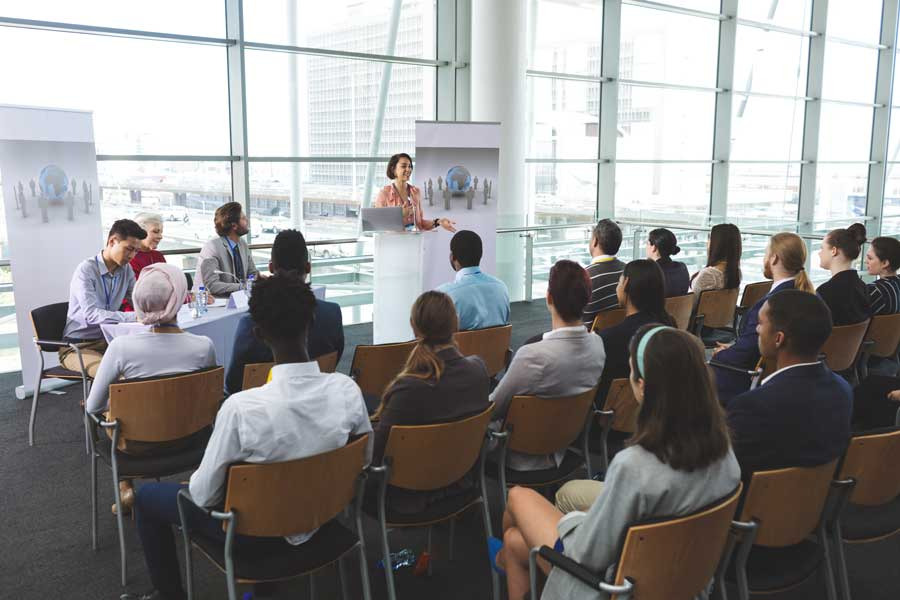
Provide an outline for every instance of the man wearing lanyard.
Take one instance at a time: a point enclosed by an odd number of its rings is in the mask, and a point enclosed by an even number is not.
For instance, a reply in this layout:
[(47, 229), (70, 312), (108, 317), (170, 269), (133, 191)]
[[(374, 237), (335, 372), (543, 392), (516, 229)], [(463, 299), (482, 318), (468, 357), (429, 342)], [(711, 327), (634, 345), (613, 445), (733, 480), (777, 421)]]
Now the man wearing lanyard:
[(250, 274), (258, 277), (259, 272), (253, 263), (247, 244), (242, 238), (249, 231), (247, 218), (239, 202), (229, 202), (216, 209), (214, 220), (217, 237), (206, 242), (201, 250), (198, 275), (195, 281), (195, 291), (202, 285), (214, 296), (227, 297), (233, 292), (241, 289)]
[[(70, 285), (69, 303), (64, 335), (65, 340), (81, 343), (81, 356), (88, 376), (94, 376), (107, 345), (100, 327), (102, 323), (136, 322), (136, 313), (120, 311), (123, 300), (130, 299), (135, 282), (134, 272), (129, 264), (140, 248), (140, 242), (148, 234), (133, 220), (123, 219), (115, 222), (109, 232), (106, 246), (99, 254), (84, 261), (75, 269)], [(69, 370), (80, 371), (79, 357), (71, 348), (60, 349), (60, 364)]]
[(592, 292), (590, 300), (584, 310), (583, 317), (583, 322), (586, 327), (590, 328), (597, 313), (617, 307), (616, 286), (625, 266), (623, 262), (619, 260), (615, 256), (619, 249), (622, 241), (622, 232), (618, 225), (610, 219), (602, 219), (595, 227), (592, 233), (589, 249), (592, 259), (591, 263), (587, 268), (591, 281)]

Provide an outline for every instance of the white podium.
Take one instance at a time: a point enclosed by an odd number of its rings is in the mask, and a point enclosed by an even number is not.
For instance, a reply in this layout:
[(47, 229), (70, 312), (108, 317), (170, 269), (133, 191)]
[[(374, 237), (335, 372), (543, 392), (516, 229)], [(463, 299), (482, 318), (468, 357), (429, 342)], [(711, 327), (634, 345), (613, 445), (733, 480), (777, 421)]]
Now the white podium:
[(378, 344), (411, 341), (414, 337), (409, 321), (412, 304), (423, 291), (423, 251), (426, 232), (386, 232), (374, 234), (374, 247), (373, 343)]

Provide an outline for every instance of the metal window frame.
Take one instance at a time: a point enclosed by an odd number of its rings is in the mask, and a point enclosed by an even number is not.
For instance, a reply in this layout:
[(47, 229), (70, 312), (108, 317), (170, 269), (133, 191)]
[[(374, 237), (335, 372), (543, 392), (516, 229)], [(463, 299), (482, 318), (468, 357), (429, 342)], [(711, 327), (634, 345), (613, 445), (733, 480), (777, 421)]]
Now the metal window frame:
[(737, 25), (735, 20), (738, 8), (738, 0), (721, 0), (721, 10), (728, 18), (720, 22), (719, 31), (716, 86), (722, 91), (716, 94), (715, 102), (712, 157), (714, 162), (712, 167), (708, 215), (712, 218), (727, 216), (727, 205), (732, 116), (734, 77)]

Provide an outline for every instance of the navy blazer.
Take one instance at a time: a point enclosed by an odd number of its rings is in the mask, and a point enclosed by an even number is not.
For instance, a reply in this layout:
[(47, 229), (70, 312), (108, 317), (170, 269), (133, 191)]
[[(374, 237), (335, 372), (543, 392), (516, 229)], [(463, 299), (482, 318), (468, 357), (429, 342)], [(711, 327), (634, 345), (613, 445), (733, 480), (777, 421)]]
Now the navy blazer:
[[(764, 303), (772, 295), (781, 291), (794, 289), (794, 280), (792, 279), (783, 283), (769, 293), (752, 307), (745, 315), (740, 326), (737, 339), (731, 347), (721, 351), (714, 356), (712, 360), (743, 369), (750, 370), (755, 369), (760, 357), (758, 346), (758, 336), (756, 330), (759, 320), (759, 313)], [(737, 395), (749, 389), (750, 385), (750, 376), (720, 368), (713, 368), (720, 402), (725, 405)]]
[[(267, 345), (253, 335), (254, 321), (248, 313), (239, 320), (225, 382), (226, 394), (233, 394), (242, 390), (244, 369), (245, 365), (249, 364), (273, 361), (273, 356)], [(344, 349), (344, 337), (341, 308), (337, 303), (317, 299), (312, 327), (308, 335), (307, 345), (310, 358), (314, 359), (325, 354), (337, 351), (339, 361)]]
[(842, 455), (849, 441), (853, 398), (851, 387), (843, 378), (835, 374), (823, 362), (812, 365), (794, 367), (773, 376), (762, 386), (734, 397), (726, 408), (728, 423), (732, 432), (734, 451), (746, 479), (753, 471), (793, 467), (806, 467), (824, 464)]

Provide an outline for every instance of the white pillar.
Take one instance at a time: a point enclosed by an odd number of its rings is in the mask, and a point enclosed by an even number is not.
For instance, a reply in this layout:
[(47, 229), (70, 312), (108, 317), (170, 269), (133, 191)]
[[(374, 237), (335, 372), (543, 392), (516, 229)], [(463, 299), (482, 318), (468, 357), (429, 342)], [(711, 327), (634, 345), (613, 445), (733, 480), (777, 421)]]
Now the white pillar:
[[(471, 121), (502, 123), (499, 174), (500, 183), (497, 226), (501, 228), (526, 225), (528, 203), (525, 194), (525, 160), (528, 141), (526, 122), (527, 115), (526, 80), (527, 56), (527, 3), (520, 0), (481, 0), (472, 3), (471, 24)], [(497, 237), (497, 275), (508, 285), (511, 300), (522, 300), (524, 296), (524, 241), (515, 234), (505, 234)]]

